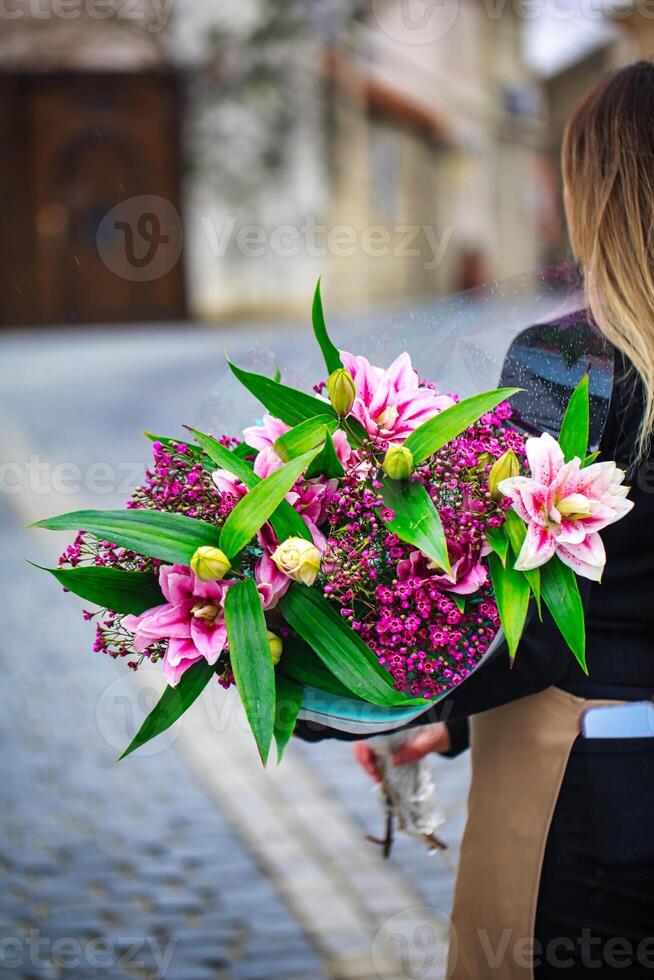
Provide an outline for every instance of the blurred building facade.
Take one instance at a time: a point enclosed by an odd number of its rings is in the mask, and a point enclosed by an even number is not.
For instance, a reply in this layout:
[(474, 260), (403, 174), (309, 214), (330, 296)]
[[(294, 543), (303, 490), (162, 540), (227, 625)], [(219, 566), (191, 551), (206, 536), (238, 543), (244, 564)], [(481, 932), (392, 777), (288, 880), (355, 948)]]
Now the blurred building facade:
[[(202, 74), (215, 65), (230, 66), (229, 52), (239, 52), (269, 83), (259, 93), (263, 104), (269, 99), (276, 114), (272, 85), (283, 91), (288, 115), (278, 112), (277, 142), (269, 158), (285, 161), (276, 173), (262, 169), (257, 189), (246, 194), (245, 208), (238, 208), (245, 161), (231, 183), (229, 166), (209, 165), (205, 155), (191, 183), (189, 258), (192, 292), (199, 312), (207, 317), (272, 310), (282, 313), (305, 311), (312, 283), (319, 274), (325, 275), (332, 305), (363, 306), (448, 292), (535, 267), (540, 262), (543, 224), (552, 206), (549, 186), (541, 177), (545, 132), (540, 90), (521, 57), (520, 19), (513, 5), (503, 5), (493, 17), (479, 0), (446, 0), (441, 4), (412, 6), (400, 0), (376, 3), (289, 4), (304, 9), (304, 18), (281, 14), (277, 3), (252, 4), (252, 14), (224, 31), (214, 53), (195, 54)], [(258, 150), (264, 125), (256, 105), (248, 122), (242, 116), (249, 81), (240, 57), (231, 65), (232, 79), (241, 76), (241, 134), (249, 132)], [(206, 100), (205, 123), (211, 116), (218, 132), (230, 108), (215, 109), (225, 97), (224, 69), (218, 67), (217, 96)], [(419, 20), (420, 9), (430, 9), (428, 22)], [(256, 151), (245, 155), (252, 165)]]
[(50, 0), (16, 0), (0, 34), (0, 116), (6, 150), (0, 158), (4, 222), (0, 234), (0, 322), (17, 323), (175, 319), (188, 314), (211, 321), (239, 316), (304, 315), (314, 280), (323, 274), (331, 307), (368, 307), (443, 294), (530, 269), (565, 255), (557, 155), (564, 121), (577, 97), (607, 69), (654, 45), (650, 24), (633, 12), (620, 18), (614, 39), (548, 79), (536, 78), (525, 63), (520, 5), (446, 0), (436, 4), (399, 0), (179, 0), (72, 0), (66, 5)]
[(542, 81), (547, 119), (546, 165), (551, 177), (555, 203), (550, 230), (544, 241), (544, 262), (558, 261), (567, 249), (567, 237), (562, 208), (559, 203), (562, 195), (559, 161), (565, 126), (577, 103), (610, 72), (641, 58), (651, 59), (654, 55), (654, 21), (642, 15), (644, 9), (636, 3), (619, 8), (617, 16), (607, 22), (613, 27), (602, 42)]

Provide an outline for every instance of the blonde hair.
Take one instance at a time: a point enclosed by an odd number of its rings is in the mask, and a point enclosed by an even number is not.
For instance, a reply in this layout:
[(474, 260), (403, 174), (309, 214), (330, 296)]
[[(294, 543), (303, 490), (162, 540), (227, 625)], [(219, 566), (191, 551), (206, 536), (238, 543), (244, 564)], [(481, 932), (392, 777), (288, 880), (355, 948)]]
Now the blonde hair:
[(646, 455), (654, 427), (654, 64), (642, 61), (621, 70), (610, 76), (581, 101), (568, 123), (563, 144), (562, 163), (570, 239), (575, 256), (583, 267), (590, 310), (602, 332), (628, 359), (641, 377), (644, 391), (644, 414), (638, 442), (638, 456)]

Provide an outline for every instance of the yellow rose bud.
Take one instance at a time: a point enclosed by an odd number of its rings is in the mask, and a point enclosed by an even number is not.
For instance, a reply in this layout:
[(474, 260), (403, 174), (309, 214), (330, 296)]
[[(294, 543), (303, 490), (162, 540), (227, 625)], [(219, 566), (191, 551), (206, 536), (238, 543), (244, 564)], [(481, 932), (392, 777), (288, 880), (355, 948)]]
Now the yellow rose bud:
[(329, 396), (332, 406), (339, 416), (344, 417), (350, 412), (356, 396), (356, 386), (351, 374), (345, 368), (339, 368), (330, 374), (327, 384)]
[(230, 562), (224, 552), (218, 548), (207, 546), (197, 548), (191, 560), (191, 569), (200, 580), (205, 581), (219, 580), (224, 578), (231, 566)]
[(411, 474), (414, 467), (414, 461), (413, 456), (410, 450), (403, 446), (391, 446), (387, 451), (383, 463), (383, 470), (391, 479), (398, 480), (407, 479)]
[(267, 633), (272, 661), (274, 666), (278, 664), (281, 658), (283, 647), (282, 639), (272, 631), (268, 630)]
[(488, 479), (488, 484), (490, 493), (495, 499), (499, 499), (503, 496), (499, 488), (499, 484), (506, 479), (518, 476), (520, 472), (519, 462), (514, 452), (509, 450), (496, 460), (490, 472)]
[(321, 554), (312, 542), (299, 537), (291, 537), (282, 542), (272, 555), (272, 560), (280, 571), (292, 579), (308, 586), (312, 586), (320, 570)]

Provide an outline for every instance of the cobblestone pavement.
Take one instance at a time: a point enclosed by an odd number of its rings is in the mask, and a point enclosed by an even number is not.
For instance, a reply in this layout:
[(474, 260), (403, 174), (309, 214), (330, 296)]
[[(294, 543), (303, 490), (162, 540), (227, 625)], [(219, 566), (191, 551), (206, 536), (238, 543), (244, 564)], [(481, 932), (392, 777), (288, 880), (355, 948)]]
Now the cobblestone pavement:
[[(299, 371), (308, 349), (305, 335), (291, 332), (172, 330), (29, 333), (4, 337), (0, 383), (0, 458), (5, 461), (4, 490), (1, 499), (2, 555), (0, 730), (3, 748), (0, 787), (0, 978), (78, 977), (254, 978), (441, 977), (453, 875), (448, 865), (410, 840), (399, 841), (391, 861), (384, 863), (363, 835), (381, 830), (378, 803), (367, 779), (352, 763), (349, 745), (292, 743), (281, 769), (261, 770), (237, 700), (212, 689), (166, 737), (117, 766), (115, 760), (163, 686), (157, 670), (131, 672), (89, 651), (93, 630), (79, 617), (79, 603), (20, 560), (24, 555), (41, 564), (52, 564), (62, 539), (44, 532), (19, 533), (18, 523), (81, 506), (120, 506), (148, 456), (140, 429), (176, 434), (183, 420), (199, 425), (237, 409), (219, 378), (224, 344), (242, 361), (271, 365), (275, 358), (261, 350), (253, 357), (244, 352), (262, 340)], [(453, 862), (464, 819), (467, 760), (440, 763), (438, 774)], [(430, 928), (427, 952), (416, 940), (419, 925)], [(422, 958), (407, 967), (406, 950)]]

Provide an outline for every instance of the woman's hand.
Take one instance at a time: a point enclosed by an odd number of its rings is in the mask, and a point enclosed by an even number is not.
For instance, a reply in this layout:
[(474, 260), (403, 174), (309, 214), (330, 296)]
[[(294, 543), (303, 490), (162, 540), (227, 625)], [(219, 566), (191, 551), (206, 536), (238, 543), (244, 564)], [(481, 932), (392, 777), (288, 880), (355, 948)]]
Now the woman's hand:
[[(417, 762), (425, 756), (431, 753), (441, 753), (449, 751), (451, 747), (451, 740), (447, 725), (443, 722), (438, 722), (417, 732), (414, 736), (409, 738), (402, 747), (398, 749), (392, 758), (393, 764), (398, 765), (404, 765)], [(381, 775), (373, 749), (367, 741), (359, 741), (354, 744), (354, 755), (356, 760), (369, 775), (377, 782), (381, 781)]]

